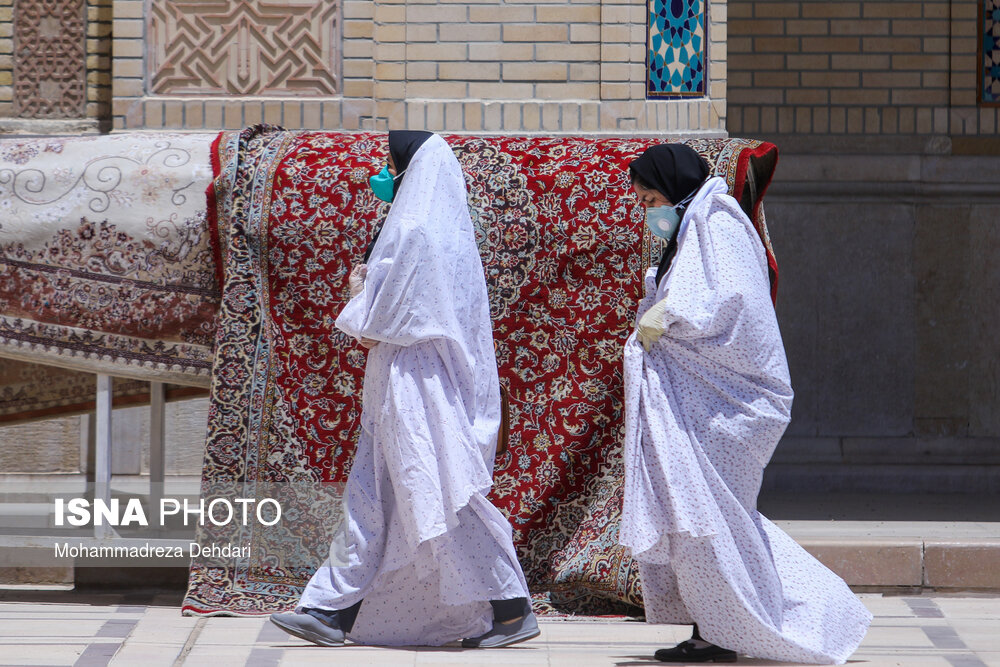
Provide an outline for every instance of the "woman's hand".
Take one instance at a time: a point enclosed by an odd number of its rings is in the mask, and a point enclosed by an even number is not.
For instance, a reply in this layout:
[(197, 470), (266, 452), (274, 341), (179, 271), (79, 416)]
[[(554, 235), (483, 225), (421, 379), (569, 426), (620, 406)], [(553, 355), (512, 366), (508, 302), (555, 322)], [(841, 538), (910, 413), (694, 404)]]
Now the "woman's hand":
[(651, 350), (653, 344), (662, 336), (665, 331), (667, 326), (665, 320), (667, 300), (665, 299), (650, 307), (640, 319), (637, 328), (637, 337), (647, 352)]
[(379, 341), (375, 340), (366, 338), (361, 338), (359, 342), (364, 347), (367, 349), (370, 349), (375, 346)]
[(360, 294), (364, 286), (364, 282), (367, 272), (367, 268), (365, 264), (355, 264), (349, 276), (349, 287), (351, 299)]

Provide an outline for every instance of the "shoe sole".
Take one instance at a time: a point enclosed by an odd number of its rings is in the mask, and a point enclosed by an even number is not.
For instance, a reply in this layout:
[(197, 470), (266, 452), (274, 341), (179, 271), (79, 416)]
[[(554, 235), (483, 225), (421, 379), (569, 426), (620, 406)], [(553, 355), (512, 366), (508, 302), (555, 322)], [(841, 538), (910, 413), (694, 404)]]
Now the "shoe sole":
[(473, 648), (486, 649), (501, 648), (532, 639), (540, 635), (540, 629), (537, 627), (531, 630), (523, 631), (507, 637), (500, 643), (487, 645), (467, 646), (463, 643), (463, 648)]
[(336, 647), (344, 645), (344, 641), (332, 641), (320, 635), (308, 631), (295, 628), (284, 624), (271, 618), (271, 622), (284, 631), (293, 636), (303, 639), (320, 646), (327, 647)]
[(658, 659), (654, 657), (655, 659), (664, 664), (689, 664), (712, 663), (735, 663), (739, 660), (737, 656), (723, 656), (701, 660), (688, 659), (675, 661), (666, 661)]

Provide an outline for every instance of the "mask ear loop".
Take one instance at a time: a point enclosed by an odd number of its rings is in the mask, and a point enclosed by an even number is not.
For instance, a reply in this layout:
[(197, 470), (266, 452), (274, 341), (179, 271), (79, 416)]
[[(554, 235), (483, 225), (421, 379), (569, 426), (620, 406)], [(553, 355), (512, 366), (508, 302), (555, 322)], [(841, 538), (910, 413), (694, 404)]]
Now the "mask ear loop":
[(709, 175), (699, 183), (697, 187), (686, 197), (676, 206), (685, 206), (691, 202), (695, 197), (700, 190), (711, 177), (713, 176)]
[(398, 180), (406, 173), (406, 168), (398, 173), (394, 176), (392, 176), (393, 190), (393, 197), (395, 197), (396, 192), (399, 188), (400, 184)]
[(708, 180), (712, 179), (712, 174), (707, 175), (691, 193), (680, 202), (674, 206), (682, 218), (686, 212), (687, 207)]

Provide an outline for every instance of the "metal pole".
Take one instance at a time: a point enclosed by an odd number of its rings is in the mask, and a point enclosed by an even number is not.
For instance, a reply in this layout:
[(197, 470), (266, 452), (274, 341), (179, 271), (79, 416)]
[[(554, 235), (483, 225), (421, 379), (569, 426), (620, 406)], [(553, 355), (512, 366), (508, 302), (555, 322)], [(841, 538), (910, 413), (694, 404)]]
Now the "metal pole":
[(158, 516), (160, 503), (164, 495), (165, 463), (165, 387), (163, 382), (150, 382), (150, 447), (149, 470), (150, 479), (149, 512), (150, 516)]
[[(112, 453), (112, 434), (111, 430), (112, 410), (112, 377), (107, 375), (97, 374), (96, 408), (95, 477), (95, 501), (101, 500), (109, 506), (111, 497)], [(115, 535), (115, 531), (108, 525), (95, 525), (95, 537), (101, 538)]]

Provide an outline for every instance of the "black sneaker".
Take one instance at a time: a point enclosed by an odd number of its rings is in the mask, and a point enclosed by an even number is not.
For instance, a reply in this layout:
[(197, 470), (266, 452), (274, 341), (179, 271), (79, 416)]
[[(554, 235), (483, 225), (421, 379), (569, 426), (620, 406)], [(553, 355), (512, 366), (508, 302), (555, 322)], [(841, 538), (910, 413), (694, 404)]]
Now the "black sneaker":
[(674, 647), (657, 650), (654, 654), (654, 658), (662, 662), (675, 663), (705, 663), (709, 662), (722, 663), (733, 663), (737, 661), (737, 656), (736, 652), (710, 644), (699, 648), (692, 640), (687, 640)]

